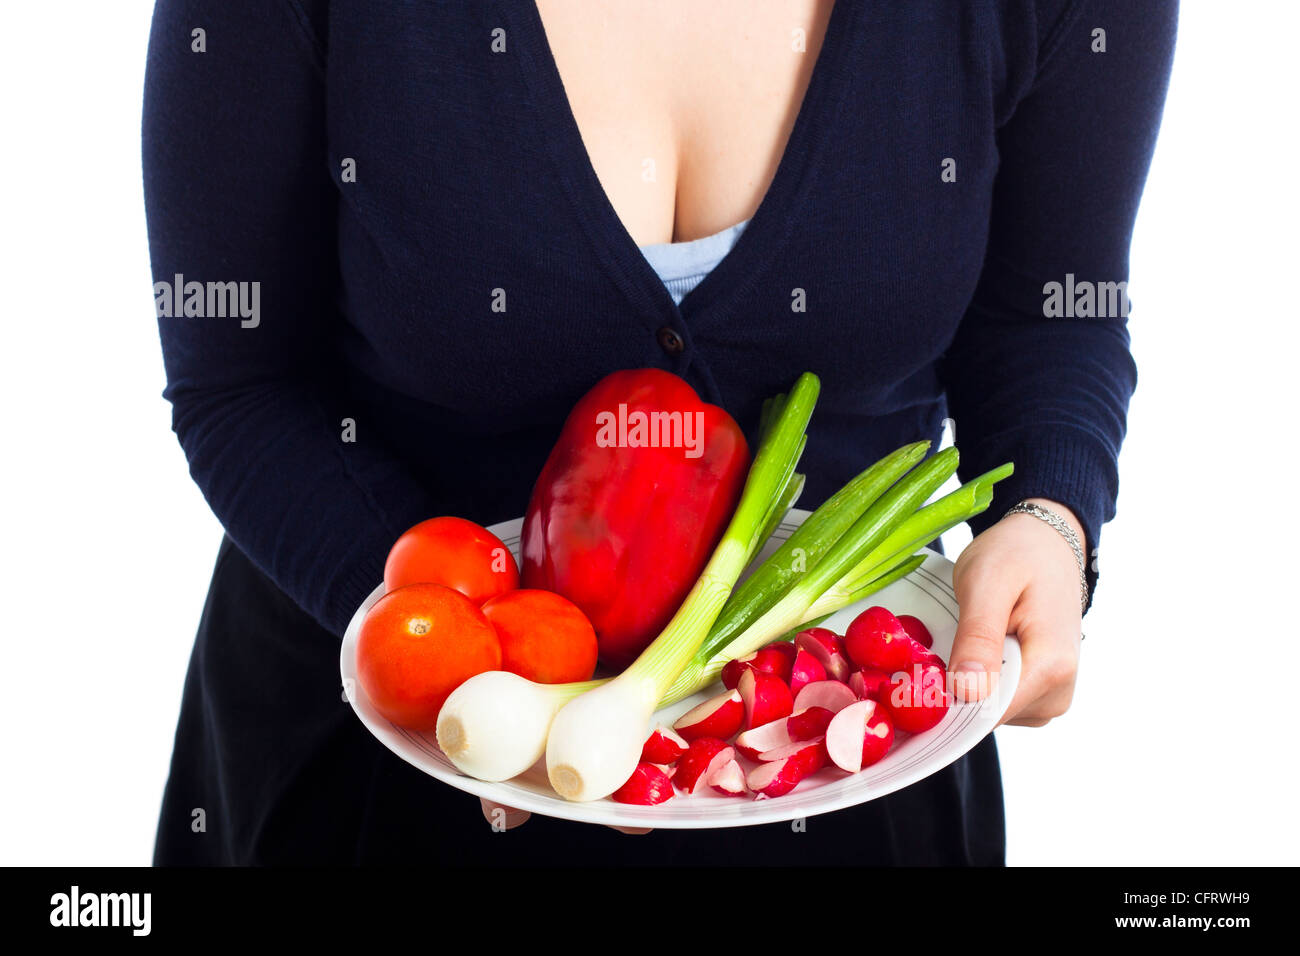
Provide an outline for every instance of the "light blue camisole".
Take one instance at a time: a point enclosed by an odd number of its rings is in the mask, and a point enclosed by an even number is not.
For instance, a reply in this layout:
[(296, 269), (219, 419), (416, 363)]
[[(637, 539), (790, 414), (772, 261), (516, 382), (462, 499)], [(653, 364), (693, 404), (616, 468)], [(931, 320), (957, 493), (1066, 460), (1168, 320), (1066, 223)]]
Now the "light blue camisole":
[(691, 241), (648, 245), (640, 247), (646, 259), (663, 281), (674, 301), (678, 305), (731, 250), (748, 223), (746, 220), (717, 233)]

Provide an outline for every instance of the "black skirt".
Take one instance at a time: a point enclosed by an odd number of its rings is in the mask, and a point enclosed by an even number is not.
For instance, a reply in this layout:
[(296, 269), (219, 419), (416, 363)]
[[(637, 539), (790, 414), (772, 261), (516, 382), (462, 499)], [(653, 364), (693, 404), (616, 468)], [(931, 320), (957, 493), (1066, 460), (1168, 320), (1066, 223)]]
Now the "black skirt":
[(798, 828), (786, 823), (701, 831), (658, 830), (644, 835), (626, 835), (604, 827), (534, 816), (521, 827), (499, 833), (483, 818), (477, 797), (452, 789), (402, 761), (369, 735), (344, 698), (338, 664), (340, 639), (318, 625), (227, 540), (222, 543), (189, 667), (153, 857), (156, 865), (356, 864), (489, 865), (623, 864), (1002, 865), (1006, 851), (1000, 771), (992, 736), (950, 767), (894, 794), (854, 808), (809, 818)]

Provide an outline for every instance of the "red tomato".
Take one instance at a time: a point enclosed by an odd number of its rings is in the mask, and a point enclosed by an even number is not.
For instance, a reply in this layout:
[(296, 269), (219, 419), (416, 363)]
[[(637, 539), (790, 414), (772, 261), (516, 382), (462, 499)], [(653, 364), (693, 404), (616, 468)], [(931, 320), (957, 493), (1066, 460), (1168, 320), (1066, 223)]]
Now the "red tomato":
[(598, 643), (593, 627), (581, 610), (566, 598), (549, 591), (537, 589), (520, 589), (506, 592), (486, 602), (480, 609), (497, 631), (502, 650), (502, 669), (540, 683), (564, 683), (591, 679), (597, 663)]
[(519, 587), (519, 571), (514, 556), (499, 538), (479, 525), (457, 517), (445, 516), (426, 520), (412, 527), (399, 538), (389, 553), (384, 572), (386, 590), (391, 591), (410, 584), (421, 583), (440, 584), (461, 592), (477, 607), (494, 596)]
[(501, 646), (493, 627), (471, 601), (455, 590), (436, 584), (414, 584), (386, 593), (365, 615), (359, 633), (356, 656), (358, 683), (380, 714), (397, 725), (420, 731), (434, 730), (439, 712), (447, 697), (464, 681), (481, 672), (501, 669)]

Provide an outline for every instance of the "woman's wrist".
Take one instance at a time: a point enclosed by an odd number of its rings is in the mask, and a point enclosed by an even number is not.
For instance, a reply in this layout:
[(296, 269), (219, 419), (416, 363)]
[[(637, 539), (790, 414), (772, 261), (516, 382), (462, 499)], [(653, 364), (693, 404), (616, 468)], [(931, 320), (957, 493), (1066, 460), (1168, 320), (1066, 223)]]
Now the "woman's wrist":
[(1081, 523), (1069, 508), (1051, 499), (1039, 498), (1030, 498), (1022, 501), (1007, 512), (1003, 519), (1015, 519), (1021, 516), (1048, 529), (1058, 538), (1061, 545), (1069, 549), (1077, 569), (1081, 612), (1087, 609), (1089, 594), (1086, 566), (1087, 540)]

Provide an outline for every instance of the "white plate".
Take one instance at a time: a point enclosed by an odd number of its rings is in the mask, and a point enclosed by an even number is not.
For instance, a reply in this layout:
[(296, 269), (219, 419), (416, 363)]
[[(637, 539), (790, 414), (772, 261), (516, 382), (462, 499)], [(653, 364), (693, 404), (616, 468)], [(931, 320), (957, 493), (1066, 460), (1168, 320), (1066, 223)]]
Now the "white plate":
[[(1004, 645), (1002, 675), (993, 693), (980, 703), (953, 703), (940, 725), (920, 735), (900, 734), (890, 752), (878, 763), (853, 775), (830, 767), (801, 782), (793, 792), (778, 798), (725, 797), (711, 792), (688, 795), (679, 792), (666, 803), (650, 807), (626, 805), (607, 799), (580, 803), (563, 800), (549, 787), (543, 760), (521, 776), (501, 783), (484, 782), (461, 774), (439, 749), (433, 737), (396, 726), (377, 713), (356, 681), (355, 648), (362, 617), (384, 592), (380, 584), (355, 613), (342, 642), (340, 664), (344, 688), (356, 714), (377, 739), (405, 761), (455, 788), (513, 807), (563, 819), (629, 827), (702, 828), (740, 826), (787, 821), (854, 806), (901, 789), (945, 767), (969, 751), (993, 730), (1011, 702), (1020, 672), (1019, 645), (1009, 636)], [(867, 606), (882, 605), (897, 614), (912, 614), (925, 623), (934, 638), (934, 651), (948, 661), (957, 622), (957, 605), (951, 586), (952, 563), (938, 553), (928, 552), (924, 564), (906, 578), (831, 617), (824, 625), (842, 634), (856, 615)], [(659, 712), (655, 720), (670, 725), (680, 714), (723, 689), (720, 684)], [(795, 508), (774, 535), (764, 552), (771, 553), (810, 513)], [(490, 527), (518, 557), (522, 518)]]

